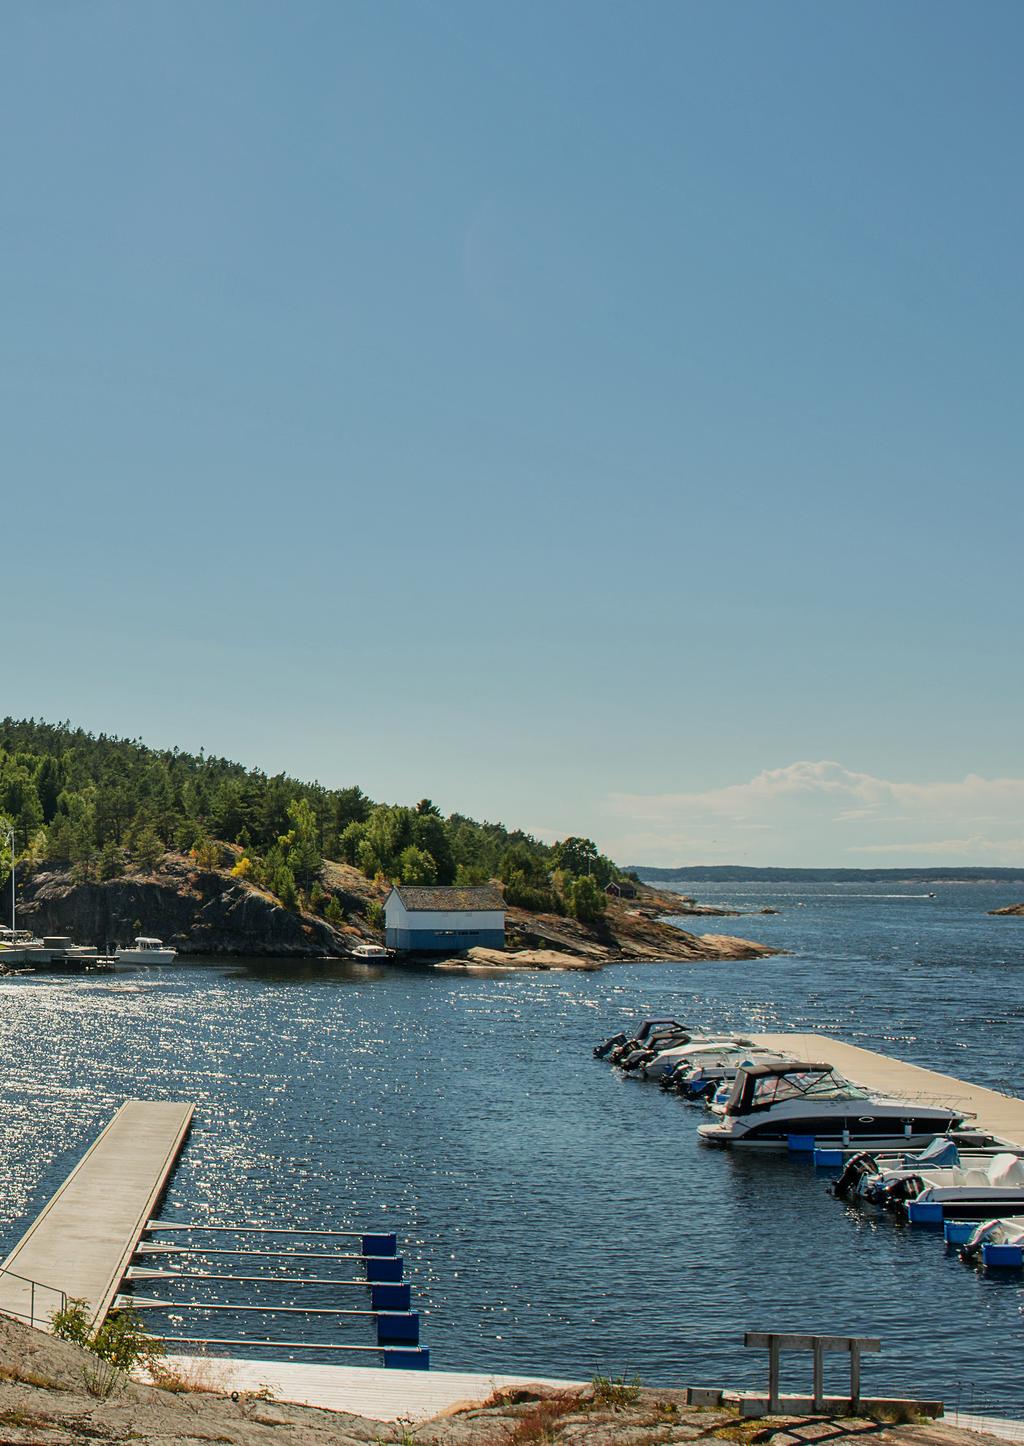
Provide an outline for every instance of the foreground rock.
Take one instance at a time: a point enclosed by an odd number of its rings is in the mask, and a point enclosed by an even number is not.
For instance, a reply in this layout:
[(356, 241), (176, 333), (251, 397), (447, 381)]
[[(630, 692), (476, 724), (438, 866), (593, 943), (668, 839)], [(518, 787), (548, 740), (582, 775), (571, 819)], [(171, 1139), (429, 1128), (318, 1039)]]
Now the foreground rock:
[(256, 1446), (285, 1440), (295, 1446), (413, 1446), (556, 1446), (661, 1446), (684, 1441), (762, 1442), (785, 1446), (825, 1439), (833, 1446), (848, 1438), (852, 1446), (991, 1446), (995, 1439), (936, 1423), (890, 1426), (853, 1418), (827, 1421), (782, 1417), (743, 1423), (730, 1408), (702, 1409), (687, 1406), (682, 1390), (590, 1388), (565, 1393), (541, 1386), (518, 1388), (413, 1424), (406, 1420), (391, 1424), (355, 1415), (287, 1404), (257, 1392), (229, 1395), (196, 1387), (196, 1379), (165, 1377), (178, 1388), (174, 1391), (141, 1384), (114, 1374), (90, 1352), (0, 1316), (0, 1440), (7, 1446), (74, 1446), (78, 1443), (129, 1442), (182, 1446), (219, 1442), (234, 1446)]
[(1015, 916), (1024, 916), (1024, 903), (1019, 903), (988, 911), (990, 915)]

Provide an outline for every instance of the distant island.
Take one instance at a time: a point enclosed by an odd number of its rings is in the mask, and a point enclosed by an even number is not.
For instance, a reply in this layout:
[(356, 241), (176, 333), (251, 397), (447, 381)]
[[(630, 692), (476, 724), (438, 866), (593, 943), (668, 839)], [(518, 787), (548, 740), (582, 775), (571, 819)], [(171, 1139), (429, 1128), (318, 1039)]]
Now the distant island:
[(445, 817), (428, 797), (411, 806), (375, 802), (356, 785), (336, 789), (262, 772), (218, 757), (149, 748), (140, 741), (94, 735), (71, 725), (7, 718), (0, 724), (0, 890), (10, 878), (11, 852), (5, 840), (13, 828), (18, 924), (43, 936), (68, 936), (105, 950), (140, 934), (156, 936), (183, 954), (344, 957), (362, 943), (383, 941), (384, 903), (392, 885), (464, 887), (493, 882), (503, 893), (507, 947), (493, 962), (531, 967), (598, 967), (613, 960), (755, 958), (778, 951), (731, 935), (693, 935), (665, 922), (665, 916), (731, 913), (658, 891), (628, 877), (587, 838), (572, 836), (548, 845), (519, 830), (453, 813)]
[(1024, 882), (1024, 868), (968, 867), (920, 868), (821, 868), (753, 867), (734, 865), (696, 865), (666, 868), (638, 864), (628, 866), (626, 870), (651, 883), (688, 882), (742, 883), (747, 882), (785, 883), (891, 883)]

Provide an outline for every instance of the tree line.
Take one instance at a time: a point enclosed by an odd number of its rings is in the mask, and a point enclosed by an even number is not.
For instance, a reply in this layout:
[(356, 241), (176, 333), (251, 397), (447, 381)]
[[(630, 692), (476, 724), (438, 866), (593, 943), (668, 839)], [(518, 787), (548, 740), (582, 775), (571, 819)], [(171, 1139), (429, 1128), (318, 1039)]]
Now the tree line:
[[(216, 756), (150, 748), (140, 741), (88, 733), (70, 724), (6, 718), (0, 724), (0, 817), (14, 832), (16, 858), (32, 866), (69, 866), (79, 880), (116, 878), (131, 867), (154, 869), (169, 849), (193, 856), (199, 867), (225, 867), (274, 893), (288, 907), (312, 907), (336, 923), (342, 919), (339, 902), (322, 885), (323, 860), (345, 861), (379, 882), (470, 885), (500, 879), (508, 903), (594, 921), (604, 908), (604, 887), (620, 873), (589, 839), (572, 837), (550, 846), (521, 831), (454, 813), (445, 817), (428, 797), (411, 807), (375, 802), (356, 785), (336, 789), (264, 772)], [(9, 876), (10, 856), (0, 842), (0, 877)]]

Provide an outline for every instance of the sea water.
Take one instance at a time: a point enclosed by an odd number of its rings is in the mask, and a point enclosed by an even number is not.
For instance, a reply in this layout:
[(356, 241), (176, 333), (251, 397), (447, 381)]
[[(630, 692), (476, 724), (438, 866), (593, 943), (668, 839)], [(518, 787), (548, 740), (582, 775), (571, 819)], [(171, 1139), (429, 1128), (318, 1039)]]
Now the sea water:
[[(847, 1208), (826, 1194), (824, 1177), (786, 1157), (710, 1151), (696, 1142), (701, 1111), (592, 1059), (592, 1044), (652, 1013), (673, 1015), (697, 1028), (812, 1031), (836, 1036), (1011, 1093), (1020, 1093), (1024, 919), (988, 917), (986, 910), (1018, 898), (1006, 885), (937, 885), (933, 899), (919, 886), (681, 886), (705, 900), (779, 914), (679, 921), (683, 927), (739, 933), (791, 951), (761, 961), (612, 966), (599, 973), (515, 973), (499, 977), (384, 967), (195, 962), (88, 977), (29, 977), (0, 981), (0, 1246), (7, 1250), (121, 1102), (129, 1097), (195, 1100), (195, 1125), (162, 1213), (180, 1221), (289, 1223), (292, 1227), (396, 1230), (434, 1367), (569, 1376), (635, 1373), (649, 1383), (755, 1385), (765, 1378), (763, 1355), (742, 1348), (744, 1329), (880, 1335), (883, 1354), (864, 1359), (864, 1390), (929, 1394), (1006, 1411), (1021, 1403), (1022, 1277), (988, 1278), (945, 1251), (940, 1234), (907, 1228), (884, 1214)], [(157, 1333), (312, 1341), (372, 1341), (365, 1319), (179, 1310), (145, 1317)], [(159, 1288), (179, 1300), (360, 1306), (366, 1293), (340, 1287), (295, 1288), (206, 1281)], [(274, 1261), (195, 1256), (177, 1263), (217, 1274), (281, 1273)], [(795, 1358), (784, 1366), (784, 1386), (802, 1389), (809, 1369)], [(352, 1261), (308, 1266), (326, 1278), (353, 1277)], [(830, 1362), (829, 1384), (842, 1387), (842, 1364)]]

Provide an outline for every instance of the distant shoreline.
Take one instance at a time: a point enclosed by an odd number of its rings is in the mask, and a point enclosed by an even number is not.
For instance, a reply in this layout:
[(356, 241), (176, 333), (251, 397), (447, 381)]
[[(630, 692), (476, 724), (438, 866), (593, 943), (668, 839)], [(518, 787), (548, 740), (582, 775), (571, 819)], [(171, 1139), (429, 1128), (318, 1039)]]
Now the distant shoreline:
[(739, 883), (750, 882), (783, 883), (870, 883), (987, 883), (1024, 882), (1024, 868), (963, 867), (959, 868), (894, 868), (884, 869), (753, 867), (735, 865), (699, 866), (668, 868), (640, 865), (628, 865), (627, 872), (636, 874), (646, 882), (705, 882)]

